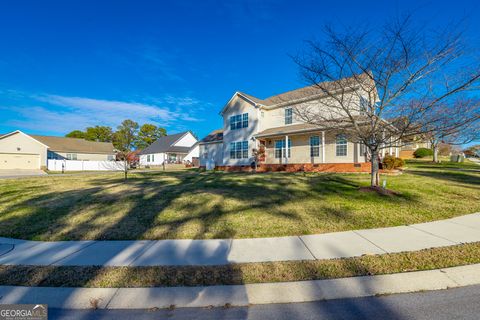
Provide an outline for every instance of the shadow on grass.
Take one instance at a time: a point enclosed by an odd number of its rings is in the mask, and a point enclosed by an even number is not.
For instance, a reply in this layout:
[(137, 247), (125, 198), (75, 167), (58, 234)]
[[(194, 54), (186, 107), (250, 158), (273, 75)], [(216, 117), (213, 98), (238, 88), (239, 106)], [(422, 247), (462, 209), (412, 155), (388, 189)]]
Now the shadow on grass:
[[(272, 173), (258, 174), (208, 172), (180, 171), (174, 172), (133, 173), (126, 183), (122, 178), (96, 177), (87, 182), (91, 187), (40, 194), (5, 207), (4, 214), (20, 212), (3, 218), (0, 225), (0, 236), (28, 239), (55, 240), (81, 240), (90, 239), (103, 240), (166, 239), (178, 238), (182, 233), (194, 239), (212, 238), (234, 238), (240, 228), (255, 228), (255, 211), (271, 217), (269, 227), (275, 228), (275, 219), (282, 219), (308, 233), (308, 227), (302, 227), (302, 216), (298, 214), (303, 202), (312, 199), (318, 200), (318, 206), (308, 208), (307, 214), (313, 218), (336, 221), (354, 219), (352, 203), (362, 202), (385, 203), (415, 201), (411, 196), (402, 194), (393, 197), (358, 192), (359, 184), (345, 176), (332, 174)], [(333, 196), (346, 200), (344, 204), (334, 206), (323, 201)], [(231, 222), (228, 217), (246, 216), (242, 226)], [(298, 206), (291, 210), (285, 209), (294, 201)]]

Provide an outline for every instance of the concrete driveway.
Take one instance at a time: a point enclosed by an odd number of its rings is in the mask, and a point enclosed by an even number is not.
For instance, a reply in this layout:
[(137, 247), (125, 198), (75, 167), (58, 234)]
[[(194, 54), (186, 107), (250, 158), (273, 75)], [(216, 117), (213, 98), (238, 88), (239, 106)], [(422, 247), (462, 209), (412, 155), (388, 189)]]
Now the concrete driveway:
[(29, 170), (17, 169), (13, 169), (11, 170), (0, 170), (0, 179), (15, 178), (27, 177), (34, 176), (43, 176), (48, 174), (41, 170)]

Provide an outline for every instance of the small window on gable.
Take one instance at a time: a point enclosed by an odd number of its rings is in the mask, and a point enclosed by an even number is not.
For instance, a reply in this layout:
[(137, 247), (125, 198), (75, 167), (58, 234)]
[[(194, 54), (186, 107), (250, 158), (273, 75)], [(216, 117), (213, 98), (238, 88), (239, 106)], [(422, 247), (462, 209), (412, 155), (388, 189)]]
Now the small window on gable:
[(285, 111), (285, 122), (286, 126), (288, 124), (292, 124), (293, 120), (293, 109), (291, 108), (286, 108)]
[(362, 96), (360, 96), (360, 112), (366, 112), (368, 108), (368, 100)]

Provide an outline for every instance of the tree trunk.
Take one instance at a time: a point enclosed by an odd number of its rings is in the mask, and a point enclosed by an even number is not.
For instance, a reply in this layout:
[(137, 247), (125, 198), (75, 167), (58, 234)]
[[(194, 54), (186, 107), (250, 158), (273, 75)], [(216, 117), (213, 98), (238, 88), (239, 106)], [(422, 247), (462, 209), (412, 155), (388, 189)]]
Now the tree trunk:
[(438, 145), (436, 144), (432, 144), (433, 152), (433, 162), (437, 163), (439, 162), (438, 157)]
[(127, 168), (128, 162), (129, 161), (124, 161), (124, 179), (126, 182), (127, 178), (128, 172), (128, 166)]
[(371, 187), (378, 187), (380, 182), (379, 173), (378, 151), (376, 151), (370, 150), (371, 158)]

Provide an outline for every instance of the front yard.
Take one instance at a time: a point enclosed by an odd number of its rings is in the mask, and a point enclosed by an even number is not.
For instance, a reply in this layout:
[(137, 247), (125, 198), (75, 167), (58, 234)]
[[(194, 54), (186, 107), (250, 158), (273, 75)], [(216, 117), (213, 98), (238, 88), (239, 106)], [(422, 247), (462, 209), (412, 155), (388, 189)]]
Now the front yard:
[(13, 180), (0, 180), (0, 236), (28, 239), (45, 240), (115, 239), (230, 238), (264, 237), (309, 234), (366, 228), (384, 227), (436, 220), (480, 211), (480, 164), (446, 164), (436, 165), (425, 162), (409, 161), (406, 173), (399, 176), (385, 176), (388, 188), (397, 191), (398, 195), (380, 195), (376, 193), (360, 191), (359, 186), (368, 186), (369, 174), (268, 173), (258, 174), (209, 172), (199, 173), (193, 170), (162, 172), (131, 173), (128, 182), (124, 183), (121, 173), (105, 174), (87, 174), (68, 176), (55, 176)]

